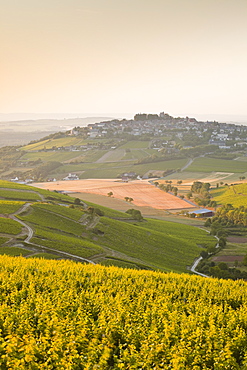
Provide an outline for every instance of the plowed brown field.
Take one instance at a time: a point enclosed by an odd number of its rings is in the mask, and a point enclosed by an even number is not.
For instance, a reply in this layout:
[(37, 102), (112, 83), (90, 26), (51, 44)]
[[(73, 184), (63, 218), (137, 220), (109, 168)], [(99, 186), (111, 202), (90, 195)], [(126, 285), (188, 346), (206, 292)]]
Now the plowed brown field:
[(54, 182), (32, 184), (37, 187), (51, 190), (55, 190), (84, 193), (98, 194), (107, 196), (109, 192), (113, 192), (113, 197), (119, 199), (124, 200), (125, 197), (133, 198), (133, 204), (140, 206), (146, 206), (158, 209), (165, 209), (169, 210), (176, 209), (181, 209), (194, 208), (194, 206), (183, 200), (159, 189), (152, 185), (147, 181), (133, 181), (126, 183), (120, 181), (95, 179), (89, 179), (85, 180), (65, 181)]

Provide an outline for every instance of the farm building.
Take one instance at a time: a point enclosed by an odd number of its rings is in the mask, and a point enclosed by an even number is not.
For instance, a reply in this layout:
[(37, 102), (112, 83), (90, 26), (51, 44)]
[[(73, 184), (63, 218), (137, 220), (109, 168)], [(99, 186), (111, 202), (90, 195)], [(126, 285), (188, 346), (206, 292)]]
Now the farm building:
[(79, 180), (79, 178), (76, 174), (72, 174), (70, 173), (64, 178), (62, 179), (67, 181), (70, 180)]
[(210, 217), (214, 216), (214, 212), (211, 210), (209, 210), (205, 208), (201, 209), (188, 212), (189, 215), (194, 214), (195, 214), (195, 217)]

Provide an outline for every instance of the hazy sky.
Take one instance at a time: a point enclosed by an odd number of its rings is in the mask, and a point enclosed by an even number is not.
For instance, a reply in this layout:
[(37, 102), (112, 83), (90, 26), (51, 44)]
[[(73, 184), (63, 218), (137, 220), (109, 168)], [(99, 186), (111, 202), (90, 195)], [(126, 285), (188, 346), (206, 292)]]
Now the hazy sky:
[(247, 115), (247, 0), (0, 0), (0, 45), (1, 49), (0, 68), (0, 113), (15, 112), (67, 112), (118, 113), (157, 112), (164, 111), (174, 115), (190, 112), (206, 114), (234, 114)]

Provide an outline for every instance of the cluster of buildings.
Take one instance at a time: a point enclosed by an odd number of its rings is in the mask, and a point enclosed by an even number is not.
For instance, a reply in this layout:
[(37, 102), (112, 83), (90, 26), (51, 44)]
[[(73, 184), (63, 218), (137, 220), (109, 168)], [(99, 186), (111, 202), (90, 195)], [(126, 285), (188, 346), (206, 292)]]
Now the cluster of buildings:
[[(90, 139), (106, 137), (114, 137), (125, 133), (137, 138), (144, 135), (155, 137), (158, 137), (164, 135), (168, 132), (180, 140), (183, 140), (184, 136), (191, 133), (199, 138), (203, 138), (207, 133), (208, 140), (208, 144), (216, 145), (220, 148), (229, 148), (233, 146), (240, 146), (247, 145), (247, 139), (246, 135), (247, 131), (247, 127), (233, 124), (221, 123), (214, 121), (210, 121), (204, 122), (198, 121), (194, 118), (184, 117), (186, 118), (174, 118), (162, 112), (158, 115), (149, 115), (154, 117), (145, 119), (138, 119), (139, 114), (133, 119), (114, 120), (91, 124), (87, 125), (87, 135)], [(71, 132), (71, 134), (76, 136), (80, 134), (80, 130), (75, 128)]]

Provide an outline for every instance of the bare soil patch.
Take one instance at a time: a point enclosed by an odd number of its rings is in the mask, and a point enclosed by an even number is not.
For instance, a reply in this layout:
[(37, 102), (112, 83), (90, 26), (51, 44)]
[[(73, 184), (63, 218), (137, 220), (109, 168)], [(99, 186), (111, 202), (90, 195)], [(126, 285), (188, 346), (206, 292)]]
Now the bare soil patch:
[[(88, 180), (66, 181), (53, 182), (33, 184), (37, 187), (52, 190), (62, 190), (72, 192), (96, 194), (107, 196), (109, 192), (113, 192), (113, 197), (123, 201), (125, 197), (132, 198), (135, 205), (143, 207), (151, 207), (157, 209), (164, 209), (168, 210), (177, 209), (183, 209), (194, 208), (194, 206), (181, 199), (163, 191), (150, 184), (148, 181), (133, 181), (126, 183), (119, 181), (100, 179), (86, 179)], [(129, 205), (131, 203), (125, 202)]]
[(212, 258), (212, 261), (217, 262), (224, 262), (228, 263), (229, 262), (233, 262), (235, 261), (242, 262), (244, 258), (243, 254), (242, 256), (240, 255), (229, 255), (227, 256), (216, 256)]
[(245, 237), (229, 236), (228, 238), (227, 236), (227, 241), (233, 243), (247, 243), (247, 238)]

